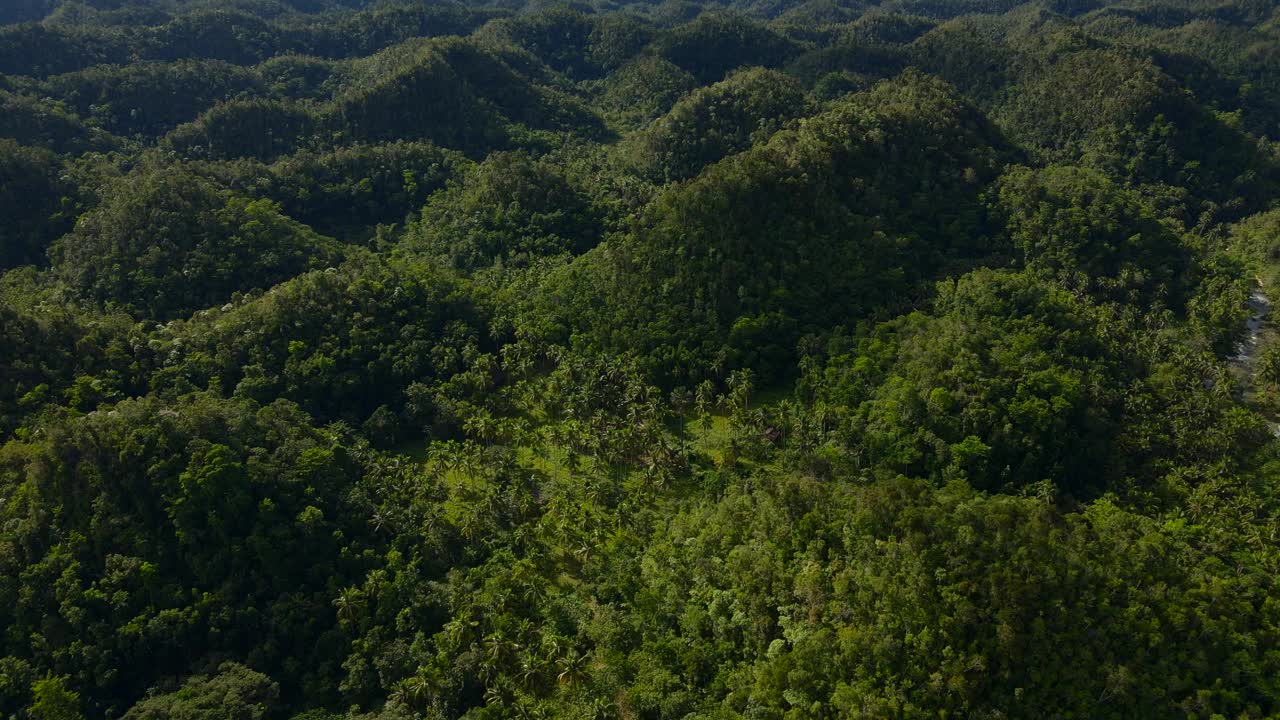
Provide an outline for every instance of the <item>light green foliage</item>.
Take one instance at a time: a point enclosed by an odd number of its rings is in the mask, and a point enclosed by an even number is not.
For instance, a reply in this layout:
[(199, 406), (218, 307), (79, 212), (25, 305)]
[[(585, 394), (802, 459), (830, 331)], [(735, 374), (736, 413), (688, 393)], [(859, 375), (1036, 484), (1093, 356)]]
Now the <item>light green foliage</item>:
[(1248, 217), (1232, 227), (1230, 241), (1239, 255), (1250, 263), (1260, 281), (1268, 288), (1280, 283), (1280, 210), (1273, 210)]
[(279, 687), (264, 675), (237, 663), (228, 662), (221, 665), (216, 675), (210, 676), (197, 675), (188, 678), (177, 692), (150, 697), (138, 703), (121, 717), (133, 720), (264, 720), (279, 702)]
[[(954, 710), (970, 716), (999, 716), (1050, 708), (1063, 713), (1177, 716), (1200, 707), (1227, 714), (1274, 702), (1270, 683), (1255, 686), (1261, 695), (1238, 696), (1213, 689), (1222, 672), (1273, 672), (1238, 655), (1246, 636), (1275, 635), (1276, 617), (1220, 612), (1213, 602), (1241, 608), (1265, 600), (1260, 578), (1231, 580), (1205, 573), (1204, 553), (1212, 551), (1187, 524), (1162, 524), (1102, 502), (1083, 513), (1062, 517), (1040, 499), (981, 495), (958, 483), (938, 490), (901, 478), (852, 487), (801, 478), (775, 478), (733, 486), (722, 498), (691, 506), (664, 525), (641, 561), (641, 577), (624, 586), (636, 599), (618, 620), (624, 651), (609, 643), (596, 654), (619, 659), (627, 705), (657, 717), (677, 717), (700, 710), (703, 717), (875, 717), (890, 713), (919, 719)], [(1116, 654), (1134, 636), (1143, 637), (1143, 650)], [(688, 678), (712, 694), (689, 692)], [(1235, 591), (1253, 597), (1237, 604)], [(1195, 627), (1196, 637), (1175, 631)]]
[(29, 712), (31, 716), (37, 720), (80, 720), (84, 717), (81, 711), (79, 694), (66, 689), (63, 679), (50, 675), (32, 684), (32, 693), (34, 700)]

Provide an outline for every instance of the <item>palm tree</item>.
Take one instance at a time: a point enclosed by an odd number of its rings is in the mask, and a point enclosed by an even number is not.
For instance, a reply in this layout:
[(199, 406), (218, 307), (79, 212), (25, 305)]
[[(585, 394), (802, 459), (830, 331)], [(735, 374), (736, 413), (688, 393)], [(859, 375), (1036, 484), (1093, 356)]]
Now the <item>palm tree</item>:
[(381, 532), (389, 526), (390, 522), (388, 514), (382, 510), (377, 510), (370, 516), (371, 524), (376, 532)]
[(357, 588), (348, 588), (340, 593), (332, 602), (333, 606), (337, 609), (337, 614), (340, 621), (347, 623), (354, 623), (358, 617), (363, 607), (363, 599), (362, 594)]
[(733, 409), (746, 412), (750, 410), (749, 401), (753, 386), (752, 372), (746, 369), (733, 372), (729, 379), (730, 398)]
[(589, 660), (589, 656), (579, 653), (575, 648), (570, 648), (561, 659), (559, 664), (560, 672), (557, 676), (557, 680), (560, 685), (568, 687), (576, 686), (585, 679), (585, 672)]
[(510, 644), (504, 639), (500, 633), (492, 633), (482, 640), (483, 651), (482, 674), (487, 682), (491, 681), (499, 676)]
[(544, 663), (539, 660), (530, 652), (522, 653), (519, 669), (517, 676), (526, 689), (530, 689), (539, 685), (544, 667)]
[(390, 699), (394, 702), (412, 710), (420, 711), (427, 706), (431, 698), (431, 686), (426, 677), (420, 674), (401, 680), (391, 694)]
[(515, 699), (515, 693), (513, 688), (505, 680), (499, 680), (487, 686), (484, 694), (484, 698), (486, 705), (500, 708), (505, 708), (511, 705)]
[(686, 414), (693, 402), (693, 397), (688, 388), (682, 386), (673, 390), (670, 396), (671, 406), (679, 418), (679, 438), (682, 455), (687, 455), (686, 428)]
[(488, 446), (497, 438), (499, 427), (498, 422), (490, 415), (484, 412), (480, 412), (464, 420), (463, 428), (465, 432), (483, 442)]
[(701, 429), (704, 434), (708, 432), (711, 426), (711, 410), (716, 402), (716, 391), (715, 386), (709, 379), (701, 383), (696, 390), (695, 397), (696, 408), (698, 413), (701, 424)]

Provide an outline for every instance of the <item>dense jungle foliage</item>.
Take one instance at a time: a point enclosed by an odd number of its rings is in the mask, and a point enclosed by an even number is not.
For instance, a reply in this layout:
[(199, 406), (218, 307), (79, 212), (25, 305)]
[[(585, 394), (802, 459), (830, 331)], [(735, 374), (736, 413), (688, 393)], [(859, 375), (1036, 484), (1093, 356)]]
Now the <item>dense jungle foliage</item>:
[(1280, 284), (1280, 6), (1270, 0), (121, 0), (16, 0), (0, 3), (0, 719), (321, 720), (988, 718), (1280, 718), (1280, 338), (1265, 313)]

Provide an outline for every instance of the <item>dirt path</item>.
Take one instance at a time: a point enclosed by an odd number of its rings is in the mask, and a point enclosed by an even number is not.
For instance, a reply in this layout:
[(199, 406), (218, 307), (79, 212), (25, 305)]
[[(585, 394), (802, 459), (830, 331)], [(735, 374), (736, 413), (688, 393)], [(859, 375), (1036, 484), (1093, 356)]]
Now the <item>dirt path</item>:
[(1231, 359), (1232, 363), (1252, 376), (1261, 344), (1261, 333), (1269, 322), (1271, 303), (1264, 287), (1260, 283), (1255, 285), (1247, 304), (1250, 314), (1246, 322), (1246, 335), (1236, 344), (1236, 353)]
[[(1241, 373), (1247, 388), (1253, 384), (1256, 370), (1256, 365), (1264, 331), (1269, 330), (1272, 304), (1266, 288), (1261, 279), (1255, 277), (1255, 283), (1247, 304), (1250, 314), (1246, 321), (1246, 335), (1236, 344), (1236, 352), (1230, 359), (1232, 364)], [(1280, 437), (1280, 423), (1268, 418), (1267, 422), (1274, 436)]]

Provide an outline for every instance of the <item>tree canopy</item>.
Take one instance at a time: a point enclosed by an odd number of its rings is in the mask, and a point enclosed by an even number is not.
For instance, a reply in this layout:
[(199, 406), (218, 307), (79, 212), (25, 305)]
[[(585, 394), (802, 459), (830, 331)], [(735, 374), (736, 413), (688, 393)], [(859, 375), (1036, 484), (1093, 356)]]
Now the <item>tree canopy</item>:
[(0, 717), (9, 720), (714, 720), (1280, 717), (1280, 289), (1280, 9), (1260, 0), (569, 0), (26, 0), (0, 4)]

